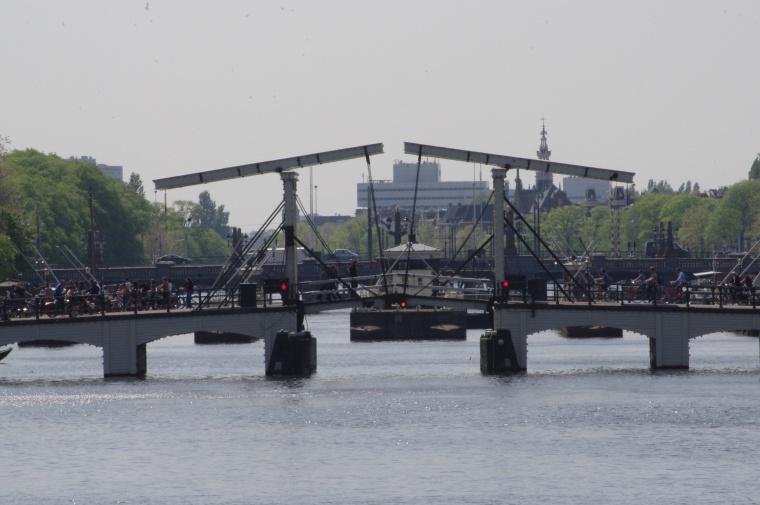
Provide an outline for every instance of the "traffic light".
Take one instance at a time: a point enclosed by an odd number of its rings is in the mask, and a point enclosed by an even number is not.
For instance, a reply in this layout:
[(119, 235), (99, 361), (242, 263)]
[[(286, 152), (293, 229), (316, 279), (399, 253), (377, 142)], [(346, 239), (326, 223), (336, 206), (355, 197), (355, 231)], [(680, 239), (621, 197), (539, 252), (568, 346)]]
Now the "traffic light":
[(507, 302), (509, 298), (509, 288), (510, 284), (508, 280), (503, 280), (500, 284), (500, 291), (498, 295), (499, 300), (503, 302)]
[(288, 304), (290, 301), (290, 293), (289, 295), (290, 288), (289, 283), (289, 279), (285, 278), (280, 283), (279, 290), (280, 294), (283, 304)]

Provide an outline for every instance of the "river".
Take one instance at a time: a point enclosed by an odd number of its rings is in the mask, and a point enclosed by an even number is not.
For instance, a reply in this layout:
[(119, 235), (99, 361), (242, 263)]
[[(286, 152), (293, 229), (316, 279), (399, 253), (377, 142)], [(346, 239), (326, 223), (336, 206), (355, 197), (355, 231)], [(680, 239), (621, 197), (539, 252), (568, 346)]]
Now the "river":
[(318, 371), (308, 378), (267, 378), (264, 374), (263, 344), (196, 346), (190, 334), (148, 344), (148, 374), (145, 378), (103, 379), (101, 349), (80, 345), (60, 349), (16, 348), (0, 365), (0, 417), (3, 463), (0, 478), (3, 504), (151, 504), (159, 505), (214, 504), (516, 504), (665, 503), (669, 504), (758, 503), (756, 468), (760, 443), (760, 364), (758, 339), (725, 332), (692, 340), (689, 371), (650, 371), (647, 338), (629, 333), (618, 339), (567, 339), (552, 331), (529, 336), (528, 371), (519, 375), (487, 376), (479, 371), (479, 330), (470, 330), (465, 341), (350, 343), (347, 311), (310, 316), (306, 323), (318, 341)]

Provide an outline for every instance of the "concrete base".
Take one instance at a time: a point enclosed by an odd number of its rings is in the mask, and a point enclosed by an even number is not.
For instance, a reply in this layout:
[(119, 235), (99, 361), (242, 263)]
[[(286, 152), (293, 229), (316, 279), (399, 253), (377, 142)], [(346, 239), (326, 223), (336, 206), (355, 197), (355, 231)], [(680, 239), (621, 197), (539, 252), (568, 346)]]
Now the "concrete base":
[(481, 337), (480, 342), (481, 364), (481, 371), (485, 373), (496, 373), (526, 371), (525, 364), (520, 364), (517, 352), (509, 330), (488, 330)]
[(350, 340), (357, 341), (408, 340), (415, 340), (428, 339), (432, 340), (449, 339), (466, 339), (467, 319), (467, 310), (409, 309), (358, 309), (350, 313)]
[(317, 365), (317, 355), (316, 340), (309, 331), (299, 332), (290, 332), (282, 331), (273, 336), (266, 336), (265, 341), (265, 351), (266, 375), (303, 375), (316, 371)]

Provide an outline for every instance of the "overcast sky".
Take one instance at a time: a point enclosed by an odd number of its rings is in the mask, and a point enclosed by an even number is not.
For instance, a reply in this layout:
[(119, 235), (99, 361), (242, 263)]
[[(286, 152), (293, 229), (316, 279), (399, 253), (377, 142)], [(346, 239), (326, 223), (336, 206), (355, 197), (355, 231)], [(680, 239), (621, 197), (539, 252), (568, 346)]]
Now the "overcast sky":
[[(666, 180), (675, 188), (688, 179), (706, 189), (743, 181), (760, 149), (760, 1), (476, 1), (180, 1), (0, 1), (0, 46), (3, 50), (0, 84), (0, 135), (11, 137), (11, 149), (32, 148), (64, 157), (91, 155), (100, 163), (124, 166), (125, 182), (133, 171), (141, 175), (149, 198), (154, 199), (153, 179), (366, 144), (384, 142), (386, 154), (372, 158), (372, 174), (375, 179), (391, 179), (393, 160), (417, 161), (402, 151), (404, 140), (534, 159), (540, 142), (541, 118), (545, 117), (553, 161), (636, 172), (636, 185), (643, 188), (649, 179)], [(283, 196), (279, 176), (274, 174), (169, 191), (168, 200), (195, 199), (204, 189), (231, 213), (230, 224), (251, 231), (269, 215)], [(356, 185), (367, 174), (363, 159), (316, 167), (312, 170), (318, 214), (352, 213), (356, 205)], [(490, 168), (442, 160), (444, 180), (490, 180)], [(300, 169), (299, 197), (309, 208), (310, 170)], [(536, 178), (523, 172), (523, 180), (531, 185)]]

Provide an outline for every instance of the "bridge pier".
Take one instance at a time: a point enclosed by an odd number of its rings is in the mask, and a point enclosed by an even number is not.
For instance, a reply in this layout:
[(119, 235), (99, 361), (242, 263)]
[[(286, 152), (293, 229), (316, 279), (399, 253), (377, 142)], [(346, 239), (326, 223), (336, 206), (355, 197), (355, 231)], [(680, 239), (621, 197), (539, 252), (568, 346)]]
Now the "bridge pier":
[(689, 315), (684, 315), (664, 319), (661, 314), (655, 315), (654, 336), (649, 335), (650, 363), (651, 368), (672, 369), (689, 369)]

